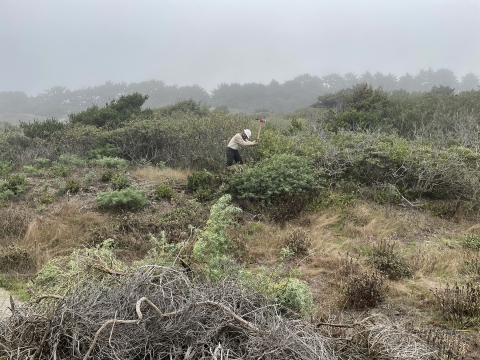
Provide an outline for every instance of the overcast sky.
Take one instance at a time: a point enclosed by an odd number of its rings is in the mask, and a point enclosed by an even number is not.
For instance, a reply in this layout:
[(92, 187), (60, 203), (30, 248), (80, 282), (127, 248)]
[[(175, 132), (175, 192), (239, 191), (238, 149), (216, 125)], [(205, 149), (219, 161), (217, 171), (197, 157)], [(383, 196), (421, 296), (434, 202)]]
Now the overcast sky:
[(302, 74), (319, 75), (372, 72), (377, 71), (402, 75), (407, 72), (415, 74), (421, 69), (449, 68), (459, 77), (470, 71), (480, 75), (480, 0), (180, 0), (0, 0), (0, 91), (21, 90), (32, 96), (57, 84), (72, 89), (102, 84), (109, 80), (116, 82), (139, 82), (153, 79), (162, 80), (169, 85), (199, 85), (210, 91), (222, 82), (254, 82), (268, 84), (273, 78), (281, 83)]

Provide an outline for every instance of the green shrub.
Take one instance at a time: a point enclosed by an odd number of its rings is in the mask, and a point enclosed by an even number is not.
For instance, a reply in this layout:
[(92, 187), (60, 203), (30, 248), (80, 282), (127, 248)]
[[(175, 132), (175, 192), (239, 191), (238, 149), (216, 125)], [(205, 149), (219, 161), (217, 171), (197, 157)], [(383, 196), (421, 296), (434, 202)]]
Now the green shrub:
[(401, 257), (395, 252), (395, 244), (392, 242), (384, 241), (380, 241), (377, 245), (373, 247), (371, 256), (368, 261), (370, 263), (378, 270), (389, 277), (389, 279), (393, 280), (397, 280), (403, 278), (408, 278), (412, 277), (412, 275), (405, 260)]
[(213, 174), (205, 170), (201, 171), (195, 172), (188, 176), (187, 181), (187, 189), (194, 191), (196, 198), (201, 201), (207, 201), (212, 199), (217, 189), (217, 185)]
[(145, 196), (143, 191), (138, 190), (134, 187), (130, 187), (120, 190), (108, 190), (105, 192), (100, 192), (96, 199), (102, 207), (113, 209), (123, 209), (135, 211), (140, 209), (144, 207), (148, 202)]
[(213, 179), (213, 174), (205, 170), (202, 171), (196, 172), (195, 172), (188, 176), (187, 181), (187, 189), (188, 189), (195, 192), (196, 191), (200, 189), (206, 188), (210, 188), (212, 179)]
[(53, 195), (50, 194), (45, 192), (37, 198), (37, 200), (40, 204), (47, 205), (48, 205), (54, 202), (54, 198)]
[(26, 165), (22, 167), (22, 172), (28, 174), (33, 174), (38, 172), (38, 171), (34, 166), (28, 165)]
[(227, 194), (223, 196), (211, 207), (210, 216), (203, 231), (199, 232), (198, 238), (193, 247), (193, 254), (196, 261), (202, 264), (210, 279), (214, 280), (218, 280), (226, 275), (226, 270), (230, 267), (232, 260), (229, 255), (229, 250), (233, 245), (231, 242), (226, 230), (228, 226), (232, 226), (235, 222), (234, 215), (242, 211), (238, 208), (230, 204), (231, 196)]
[(111, 178), (111, 182), (115, 189), (118, 190), (124, 189), (128, 187), (129, 183), (129, 180), (127, 175), (124, 175), (117, 172), (118, 173), (114, 173)]
[(156, 187), (155, 194), (156, 196), (160, 198), (166, 198), (168, 199), (172, 198), (174, 192), (173, 191), (172, 187), (168, 184), (162, 183), (164, 184), (160, 184)]
[(388, 183), (380, 186), (375, 189), (376, 190), (373, 196), (374, 201), (380, 204), (391, 204), (398, 205), (401, 201), (401, 196), (395, 185), (389, 184)]
[(2, 185), (2, 192), (4, 192), (9, 191), (15, 195), (18, 195), (22, 193), (27, 189), (28, 185), (28, 183), (25, 177), (25, 175), (21, 174), (11, 174), (7, 179)]
[(90, 172), (86, 174), (83, 180), (83, 186), (87, 187), (91, 186), (93, 182), (95, 177), (96, 177), (96, 173), (94, 171), (90, 171)]
[(280, 255), (283, 261), (284, 260), (288, 260), (292, 258), (295, 254), (295, 253), (288, 245), (283, 247), (282, 247), (280, 251)]
[(115, 173), (115, 171), (111, 169), (106, 169), (102, 172), (101, 177), (101, 181), (104, 182), (110, 182)]
[(115, 258), (113, 251), (114, 243), (114, 239), (106, 239), (99, 245), (95, 247), (77, 249), (67, 256), (57, 256), (45, 263), (37, 274), (34, 281), (29, 284), (30, 291), (35, 294), (52, 294), (63, 295), (74, 288), (80, 283), (93, 283), (101, 281), (107, 283), (110, 281), (117, 281), (112, 278), (105, 278), (105, 273), (99, 271), (92, 266), (95, 262), (105, 263), (112, 269), (119, 271), (124, 271), (125, 267), (123, 263)]
[(108, 127), (115, 128), (120, 126), (132, 117), (132, 115), (150, 115), (152, 111), (148, 109), (142, 110), (141, 107), (148, 98), (148, 95), (142, 95), (136, 91), (134, 94), (122, 95), (117, 99), (113, 100), (103, 108), (98, 107), (98, 105), (94, 105), (78, 113), (69, 115), (70, 123), (74, 124), (93, 125), (99, 127)]
[(66, 124), (55, 119), (56, 118), (47, 119), (42, 122), (35, 120), (31, 123), (20, 122), (19, 126), (23, 131), (24, 135), (28, 137), (33, 138), (49, 139), (52, 135), (56, 133), (61, 132), (66, 129)]
[(40, 169), (41, 169), (45, 168), (49, 166), (51, 162), (49, 159), (45, 158), (36, 158), (35, 161), (36, 167)]
[(129, 165), (128, 164), (127, 160), (121, 158), (115, 157), (103, 157), (101, 158), (93, 160), (96, 165), (108, 168), (114, 168), (121, 169), (125, 168)]
[(315, 178), (315, 174), (312, 161), (304, 156), (297, 156), (289, 154), (279, 154), (263, 160), (258, 163), (253, 167), (241, 172), (236, 173), (229, 183), (229, 188), (231, 192), (236, 198), (260, 202), (277, 204), (283, 201), (287, 197), (297, 197), (301, 198), (310, 196), (312, 191), (316, 189)]
[(54, 176), (59, 177), (66, 177), (70, 174), (71, 170), (69, 167), (63, 164), (54, 164), (51, 168), (51, 170)]
[(104, 147), (93, 149), (89, 151), (88, 152), (88, 158), (92, 160), (95, 159), (100, 159), (108, 157), (115, 157), (117, 150), (112, 144), (107, 144), (103, 146)]
[(12, 171), (12, 167), (11, 167), (10, 163), (6, 162), (0, 160), (0, 176), (4, 176), (8, 174)]
[(79, 182), (73, 179), (67, 179), (65, 183), (65, 189), (66, 191), (70, 191), (70, 193), (78, 193), (79, 189), (80, 191), (80, 186)]
[(307, 284), (303, 281), (296, 278), (287, 278), (275, 285), (273, 291), (278, 302), (284, 306), (300, 313), (305, 316), (311, 313), (313, 309), (313, 295)]
[(271, 216), (277, 220), (283, 221), (296, 216), (303, 210), (311, 198), (318, 194), (319, 187), (315, 177), (315, 173), (312, 160), (304, 156), (297, 156), (290, 154), (278, 154), (259, 162), (254, 166), (243, 171), (235, 173), (229, 181), (228, 186), (228, 191), (237, 199), (245, 201), (245, 206), (253, 208), (260, 206), (270, 206)]
[(86, 161), (82, 159), (81, 160), (78, 156), (69, 154), (62, 154), (61, 156), (60, 154), (59, 161), (60, 163), (66, 165), (71, 165), (79, 167), (84, 166), (86, 165)]
[(465, 246), (471, 249), (473, 249), (479, 251), (480, 251), (480, 236), (478, 235), (470, 235), (465, 237), (464, 242)]
[(3, 205), (7, 203), (15, 197), (15, 195), (12, 191), (7, 189), (5, 190), (3, 190), (3, 185), (0, 181), (0, 189), (2, 189), (2, 191), (0, 191), (0, 205)]

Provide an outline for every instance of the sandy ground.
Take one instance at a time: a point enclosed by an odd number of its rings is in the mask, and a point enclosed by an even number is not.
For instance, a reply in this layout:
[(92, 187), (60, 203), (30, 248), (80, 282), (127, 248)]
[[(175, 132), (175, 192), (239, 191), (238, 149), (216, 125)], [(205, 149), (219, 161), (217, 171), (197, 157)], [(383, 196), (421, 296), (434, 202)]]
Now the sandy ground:
[[(11, 315), (10, 306), (10, 293), (3, 288), (0, 288), (0, 318), (4, 318), (9, 316)], [(14, 298), (15, 304), (19, 305), (20, 303), (17, 297), (15, 295)]]

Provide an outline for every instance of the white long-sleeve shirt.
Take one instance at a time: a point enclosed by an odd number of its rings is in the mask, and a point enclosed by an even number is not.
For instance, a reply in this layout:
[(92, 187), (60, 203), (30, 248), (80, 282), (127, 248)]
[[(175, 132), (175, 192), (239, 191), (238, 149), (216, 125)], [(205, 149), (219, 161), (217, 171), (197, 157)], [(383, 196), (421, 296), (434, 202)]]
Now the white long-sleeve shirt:
[(239, 149), (239, 146), (250, 146), (258, 144), (256, 142), (252, 142), (248, 140), (243, 140), (241, 133), (238, 133), (234, 136), (233, 136), (227, 146), (232, 149), (237, 150)]

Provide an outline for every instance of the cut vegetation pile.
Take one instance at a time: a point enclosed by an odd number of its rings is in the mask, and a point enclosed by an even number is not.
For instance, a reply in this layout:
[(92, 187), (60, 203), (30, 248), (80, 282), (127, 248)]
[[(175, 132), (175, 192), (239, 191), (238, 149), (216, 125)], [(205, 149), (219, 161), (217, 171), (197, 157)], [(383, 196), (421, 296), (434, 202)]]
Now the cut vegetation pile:
[(15, 309), (12, 316), (2, 323), (0, 331), (0, 354), (9, 359), (145, 359), (308, 359), (341, 359), (364, 358), (369, 354), (380, 359), (427, 359), (436, 354), (427, 344), (380, 316), (370, 316), (350, 324), (333, 324), (336, 328), (345, 329), (333, 335), (331, 326), (327, 326), (325, 331), (320, 331), (308, 321), (289, 314), (287, 309), (273, 303), (259, 293), (242, 288), (236, 281), (227, 279), (214, 285), (204, 281), (189, 279), (184, 273), (173, 268), (152, 265), (142, 267), (136, 274), (116, 273), (114, 280), (108, 275), (97, 282), (85, 282), (76, 286), (65, 296), (46, 295), (37, 297), (37, 301)]

